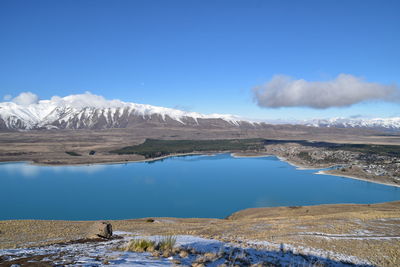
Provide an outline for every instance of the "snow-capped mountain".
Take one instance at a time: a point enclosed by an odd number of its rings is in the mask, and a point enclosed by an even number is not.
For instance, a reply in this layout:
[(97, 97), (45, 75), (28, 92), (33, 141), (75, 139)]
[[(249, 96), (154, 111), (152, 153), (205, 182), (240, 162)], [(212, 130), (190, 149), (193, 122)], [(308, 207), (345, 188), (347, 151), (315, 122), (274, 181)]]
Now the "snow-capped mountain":
[(309, 126), (320, 127), (326, 127), (349, 128), (362, 128), (383, 130), (390, 131), (400, 131), (400, 117), (392, 117), (388, 118), (374, 118), (370, 119), (356, 118), (340, 118), (320, 119), (316, 119), (302, 122), (302, 124)]
[(189, 112), (180, 110), (149, 105), (123, 102), (118, 100), (106, 100), (101, 96), (85, 93), (86, 94), (72, 95), (64, 97), (54, 97), (49, 100), (42, 100), (31, 103), (26, 103), (4, 102), (0, 103), (0, 129), (81, 129), (125, 128), (132, 127), (141, 124), (157, 124), (203, 126), (211, 125), (218, 126), (238, 126), (241, 124), (251, 124), (250, 122), (246, 122), (233, 115), (217, 114), (206, 115), (194, 112)]
[[(38, 101), (37, 96), (31, 93), (23, 93), (11, 101), (0, 103), (0, 130), (60, 129), (94, 129), (148, 127), (159, 126), (181, 126), (198, 127), (204, 129), (212, 128), (239, 127), (263, 128), (271, 124), (283, 124), (283, 122), (258, 123), (242, 119), (238, 116), (223, 114), (211, 114), (207, 115), (175, 109), (149, 105), (124, 102), (117, 100), (107, 100), (103, 97), (89, 93), (59, 97), (53, 97), (49, 100), (42, 100)], [(353, 128), (364, 128), (391, 131), (400, 131), (400, 117), (364, 119), (341, 118), (319, 119), (298, 122), (284, 123), (318, 127)]]

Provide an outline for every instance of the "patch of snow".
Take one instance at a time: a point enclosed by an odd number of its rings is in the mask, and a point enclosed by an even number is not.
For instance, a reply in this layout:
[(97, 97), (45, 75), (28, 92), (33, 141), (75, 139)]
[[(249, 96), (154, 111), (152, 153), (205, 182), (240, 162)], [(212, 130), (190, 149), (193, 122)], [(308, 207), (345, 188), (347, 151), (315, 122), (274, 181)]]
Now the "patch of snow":
[(294, 246), (283, 244), (276, 244), (265, 241), (256, 241), (242, 242), (240, 245), (231, 243), (227, 243), (216, 240), (203, 238), (197, 236), (185, 235), (176, 236), (177, 240), (176, 245), (183, 248), (197, 251), (182, 259), (178, 255), (167, 258), (156, 258), (147, 253), (126, 252), (115, 248), (122, 247), (128, 242), (133, 239), (144, 238), (156, 241), (160, 240), (161, 236), (138, 236), (133, 233), (127, 232), (117, 231), (114, 233), (124, 237), (121, 239), (103, 242), (57, 245), (53, 245), (41, 247), (24, 249), (6, 249), (0, 250), (0, 255), (6, 259), (6, 262), (15, 259), (40, 255), (47, 255), (42, 261), (50, 261), (56, 265), (71, 266), (105, 266), (106, 264), (110, 266), (173, 266), (172, 260), (178, 260), (185, 265), (191, 265), (196, 259), (208, 252), (214, 253), (217, 255), (224, 255), (207, 264), (207, 266), (217, 266), (225, 262), (226, 259), (234, 260), (244, 260), (250, 264), (254, 264), (262, 262), (267, 262), (285, 266), (301, 266), (321, 262), (326, 266), (351, 266), (352, 263), (364, 266), (370, 266), (370, 263), (356, 257), (306, 247)]
[(330, 239), (343, 239), (362, 240), (370, 239), (373, 240), (383, 240), (400, 239), (400, 236), (394, 235), (395, 236), (379, 235), (372, 235), (371, 232), (367, 231), (362, 231), (352, 234), (331, 234), (316, 232), (309, 232), (297, 233), (300, 235), (310, 236), (323, 238)]
[(300, 246), (295, 246), (288, 244), (279, 244), (273, 243), (266, 241), (251, 241), (247, 243), (258, 245), (266, 247), (272, 250), (277, 249), (286, 251), (290, 251), (293, 253), (297, 253), (305, 255), (311, 255), (315, 257), (319, 257), (327, 259), (332, 259), (337, 262), (347, 262), (360, 265), (367, 265), (371, 264), (369, 261), (361, 259), (357, 257), (334, 252), (325, 250), (308, 247)]

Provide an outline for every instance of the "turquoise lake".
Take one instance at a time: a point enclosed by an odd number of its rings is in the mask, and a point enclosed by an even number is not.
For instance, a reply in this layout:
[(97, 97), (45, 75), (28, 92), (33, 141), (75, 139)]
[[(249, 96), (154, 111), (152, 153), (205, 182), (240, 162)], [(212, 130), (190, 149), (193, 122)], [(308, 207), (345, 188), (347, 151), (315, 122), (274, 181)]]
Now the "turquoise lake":
[(400, 188), (334, 176), (322, 175), (315, 175), (316, 170), (298, 170), (294, 167), (273, 157), (253, 158), (233, 158), (228, 153), (211, 156), (201, 155), (195, 156), (173, 157), (158, 161), (121, 164), (77, 166), (62, 166), (52, 167), (31, 165), (27, 163), (0, 163), (0, 220), (11, 219), (55, 219), (78, 220), (111, 219), (123, 219), (147, 217), (194, 217), (223, 218), (238, 210), (254, 207), (291, 206), (337, 203), (373, 203), (400, 200)]

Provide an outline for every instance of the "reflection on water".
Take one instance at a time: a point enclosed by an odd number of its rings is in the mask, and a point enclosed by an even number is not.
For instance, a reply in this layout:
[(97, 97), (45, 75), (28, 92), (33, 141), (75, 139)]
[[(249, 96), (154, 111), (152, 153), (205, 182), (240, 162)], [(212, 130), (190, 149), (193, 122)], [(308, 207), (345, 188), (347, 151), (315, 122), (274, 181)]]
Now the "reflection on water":
[(11, 175), (21, 175), (25, 177), (32, 177), (37, 176), (40, 172), (40, 168), (37, 166), (32, 165), (24, 163), (6, 163), (0, 165), (1, 170)]
[(236, 211), (252, 207), (275, 206), (292, 206), (337, 203), (370, 203), (400, 200), (400, 188), (393, 187), (356, 180), (326, 175), (314, 175), (315, 170), (298, 170), (294, 167), (273, 157), (255, 158), (233, 158), (227, 154), (199, 155), (167, 158), (149, 164), (144, 162), (123, 164), (75, 166), (37, 166), (26, 163), (0, 163), (0, 186), (3, 190), (0, 196), (0, 219), (72, 219), (77, 220), (100, 219), (120, 219), (144, 217), (212, 217), (223, 218)]
[(11, 175), (15, 175), (16, 176), (21, 175), (25, 177), (34, 177), (39, 175), (41, 171), (45, 168), (55, 173), (75, 173), (90, 174), (94, 173), (99, 172), (107, 168), (117, 168), (121, 165), (104, 165), (100, 164), (92, 165), (67, 166), (45, 166), (33, 165), (28, 163), (24, 163), (18, 162), (20, 163), (4, 163), (0, 164), (0, 170), (6, 172)]

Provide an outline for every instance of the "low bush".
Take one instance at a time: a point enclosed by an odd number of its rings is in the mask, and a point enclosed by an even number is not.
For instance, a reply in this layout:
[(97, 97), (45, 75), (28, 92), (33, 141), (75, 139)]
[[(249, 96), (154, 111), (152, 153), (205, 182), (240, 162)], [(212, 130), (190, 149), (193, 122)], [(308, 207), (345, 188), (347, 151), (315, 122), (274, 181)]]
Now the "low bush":
[(176, 237), (174, 236), (170, 236), (171, 235), (167, 236), (163, 236), (159, 241), (158, 246), (160, 250), (164, 251), (168, 250), (172, 250), (176, 243)]
[(176, 243), (176, 237), (174, 236), (162, 236), (158, 242), (153, 241), (146, 239), (134, 239), (129, 242), (129, 243), (122, 249), (126, 251), (137, 252), (155, 252), (155, 251), (172, 253), (175, 245)]
[(138, 252), (152, 252), (154, 251), (156, 247), (156, 243), (154, 241), (143, 239), (134, 239), (129, 242), (125, 249), (125, 251)]
[(82, 155), (76, 152), (72, 151), (66, 151), (65, 153), (71, 156), (82, 156)]

